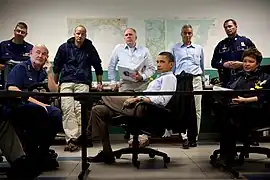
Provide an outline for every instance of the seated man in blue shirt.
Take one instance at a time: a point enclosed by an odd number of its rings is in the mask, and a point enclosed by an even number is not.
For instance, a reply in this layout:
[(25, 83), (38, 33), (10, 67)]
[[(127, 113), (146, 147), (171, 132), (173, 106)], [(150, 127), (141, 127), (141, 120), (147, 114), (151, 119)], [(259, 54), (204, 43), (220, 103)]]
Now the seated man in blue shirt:
[[(28, 103), (21, 103), (14, 113), (12, 110), (6, 111), (7, 115), (11, 120), (19, 135), (25, 145), (25, 152), (34, 158), (41, 158), (40, 162), (42, 162), (42, 169), (53, 168), (57, 167), (58, 165), (57, 161), (52, 156), (49, 152), (49, 148), (51, 145), (62, 122), (62, 118), (61, 111), (57, 108), (44, 103), (37, 100), (29, 96)], [(48, 49), (43, 45), (36, 45), (30, 52), (30, 59), (23, 63), (16, 65), (11, 71), (8, 76), (7, 89), (10, 91), (27, 91), (30, 86), (44, 81), (47, 76), (48, 78), (48, 87), (50, 91), (56, 92), (58, 88), (57, 84), (55, 84), (52, 73), (52, 68), (48, 60)], [(47, 66), (47, 73), (44, 67), (44, 66)]]
[[(92, 132), (94, 136), (96, 132), (101, 138), (103, 146), (103, 150), (95, 157), (91, 157), (87, 160), (94, 162), (103, 162), (108, 164), (116, 162), (115, 161), (110, 143), (109, 136), (108, 127), (107, 125), (111, 118), (121, 114), (130, 116), (134, 115), (134, 108), (128, 108), (137, 103), (142, 101), (149, 102), (166, 107), (171, 98), (171, 95), (162, 95), (158, 96), (144, 96), (128, 98), (126, 97), (118, 97), (114, 96), (110, 97), (106, 96), (102, 97), (103, 103), (92, 108), (90, 119), (90, 123), (92, 126)], [(169, 52), (161, 52), (157, 58), (157, 72), (159, 73), (158, 77), (149, 84), (147, 88), (144, 92), (154, 92), (171, 91), (175, 91), (177, 82), (176, 78), (172, 72), (172, 68), (174, 64), (174, 59), (173, 55)], [(140, 117), (144, 113), (136, 111)], [(126, 106), (127, 108), (122, 109)]]

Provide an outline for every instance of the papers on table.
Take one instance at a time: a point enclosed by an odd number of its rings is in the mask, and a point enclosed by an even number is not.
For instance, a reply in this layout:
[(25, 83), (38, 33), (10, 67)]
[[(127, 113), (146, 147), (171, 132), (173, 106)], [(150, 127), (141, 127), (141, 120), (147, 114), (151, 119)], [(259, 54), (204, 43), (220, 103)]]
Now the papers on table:
[(219, 86), (215, 86), (214, 84), (213, 89), (215, 91), (233, 91), (233, 89), (225, 88)]

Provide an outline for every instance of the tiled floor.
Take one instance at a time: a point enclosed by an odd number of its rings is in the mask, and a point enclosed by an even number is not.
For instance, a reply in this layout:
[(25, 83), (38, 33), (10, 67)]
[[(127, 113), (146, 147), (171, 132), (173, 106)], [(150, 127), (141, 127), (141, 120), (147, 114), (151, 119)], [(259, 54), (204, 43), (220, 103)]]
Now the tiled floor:
[[(146, 155), (140, 155), (139, 158), (141, 162), (140, 169), (134, 168), (131, 162), (131, 155), (126, 155), (117, 160), (117, 163), (113, 165), (95, 164), (91, 164), (91, 171), (89, 175), (89, 179), (96, 180), (94, 179), (107, 180), (105, 179), (112, 180), (120, 179), (118, 180), (139, 179), (143, 180), (150, 179), (166, 180), (175, 179), (230, 179), (230, 175), (213, 168), (209, 163), (209, 157), (214, 149), (218, 148), (218, 145), (199, 145), (198, 147), (185, 150), (181, 149), (179, 145), (155, 145), (157, 144), (151, 146), (165, 152), (171, 157), (171, 161), (167, 169), (164, 169), (162, 159), (158, 157), (151, 159)], [(75, 180), (80, 171), (80, 152), (71, 153), (63, 151), (64, 146), (55, 146), (53, 147), (59, 155), (60, 168), (56, 171), (43, 173), (38, 179), (45, 180)], [(253, 162), (247, 162), (244, 166), (239, 169), (242, 179), (267, 179), (268, 171), (270, 179), (270, 170), (265, 168), (263, 164), (267, 160), (265, 155), (261, 155), (253, 154), (250, 156)], [(100, 145), (95, 145), (95, 147), (88, 149), (88, 155), (95, 155), (100, 149)], [(117, 144), (113, 146), (114, 150), (127, 146), (126, 144)], [(270, 144), (260, 144), (265, 146), (270, 147)]]

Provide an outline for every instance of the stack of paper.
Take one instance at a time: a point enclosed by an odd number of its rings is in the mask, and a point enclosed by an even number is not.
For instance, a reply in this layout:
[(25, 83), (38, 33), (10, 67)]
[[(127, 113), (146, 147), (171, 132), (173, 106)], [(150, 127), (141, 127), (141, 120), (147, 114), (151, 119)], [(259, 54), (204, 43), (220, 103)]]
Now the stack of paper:
[(215, 91), (233, 91), (233, 89), (225, 88), (219, 86), (215, 86), (214, 84), (213, 89)]
[(141, 59), (138, 64), (137, 61), (135, 65), (135, 63), (131, 63), (128, 65), (123, 65), (119, 64), (118, 67), (119, 74), (121, 79), (130, 81), (134, 82), (138, 82), (133, 77), (136, 73), (137, 71), (142, 74), (145, 70), (146, 67), (144, 63), (144, 59)]

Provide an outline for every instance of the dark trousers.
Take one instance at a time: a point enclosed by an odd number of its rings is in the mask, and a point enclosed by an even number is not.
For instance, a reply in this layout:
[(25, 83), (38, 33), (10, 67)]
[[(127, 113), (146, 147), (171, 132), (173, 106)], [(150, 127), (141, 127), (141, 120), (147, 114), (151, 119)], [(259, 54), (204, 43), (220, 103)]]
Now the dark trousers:
[(1, 71), (0, 77), (1, 89), (5, 89), (5, 76), (4, 71)]
[[(173, 131), (184, 133), (187, 131), (188, 139), (194, 141), (196, 140), (196, 137), (198, 133), (197, 130), (197, 121), (195, 104), (194, 95), (189, 95), (177, 94), (175, 98), (176, 103), (174, 102), (177, 106), (174, 107), (173, 110), (176, 115), (174, 116), (176, 117), (175, 122), (177, 128)], [(193, 75), (185, 73), (181, 73), (181, 75), (177, 75), (177, 91), (186, 91), (188, 92), (193, 91)]]
[[(112, 97), (106, 96), (101, 99), (103, 99), (103, 104), (100, 104), (93, 107), (90, 116), (90, 120), (88, 128), (92, 127), (92, 137), (100, 136), (103, 146), (103, 151), (111, 151), (111, 146), (109, 137), (108, 124), (113, 124), (118, 125), (127, 123), (130, 127), (130, 129), (137, 127), (150, 133), (155, 135), (162, 136), (164, 132), (164, 128), (169, 127), (171, 117), (164, 117), (164, 113), (159, 109), (154, 106), (150, 106), (146, 108), (143, 106), (138, 106), (137, 108), (133, 107), (123, 109), (123, 102), (128, 98), (124, 97), (115, 97), (117, 96)], [(128, 117), (123, 119), (119, 118), (112, 118), (117, 116), (122, 115)], [(167, 118), (169, 120), (164, 121)]]
[(8, 115), (7, 118), (11, 119), (14, 126), (20, 138), (23, 143), (26, 154), (32, 155), (34, 156), (38, 154), (44, 155), (48, 154), (49, 147), (51, 146), (55, 138), (57, 132), (60, 128), (59, 127), (62, 122), (62, 117), (61, 112), (57, 107), (48, 106), (46, 111), (44, 107), (31, 103), (30, 103), (20, 105), (16, 110), (11, 110)]
[(238, 105), (229, 105), (225, 111), (224, 109), (224, 117), (221, 122), (221, 127), (220, 150), (220, 156), (228, 160), (233, 160), (236, 153), (236, 141), (239, 140), (244, 143), (250, 143), (250, 138), (249, 140), (248, 136), (251, 132), (252, 129), (258, 127), (263, 127), (265, 122), (263, 117), (264, 115), (261, 108), (259, 106), (246, 104), (242, 104)]

